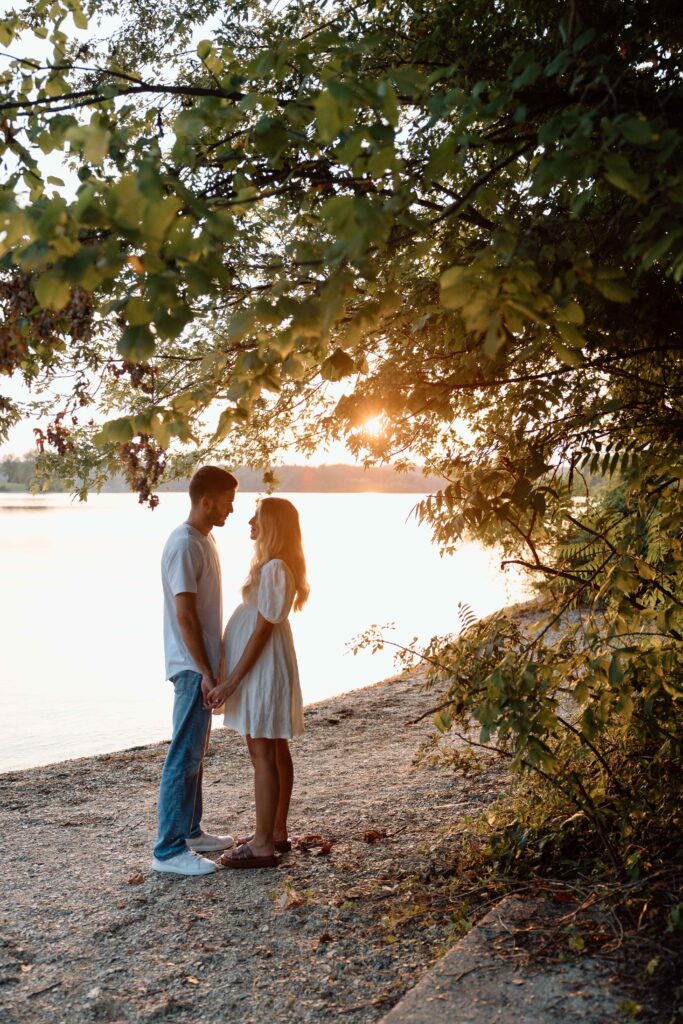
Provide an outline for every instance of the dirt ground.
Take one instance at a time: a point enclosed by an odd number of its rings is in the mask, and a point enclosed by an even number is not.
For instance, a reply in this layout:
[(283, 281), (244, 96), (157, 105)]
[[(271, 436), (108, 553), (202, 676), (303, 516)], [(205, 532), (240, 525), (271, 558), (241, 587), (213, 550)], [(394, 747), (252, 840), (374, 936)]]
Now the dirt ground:
[[(312, 1022), (339, 1016), (351, 1022), (375, 1021), (394, 1005), (447, 946), (451, 911), (446, 906), (439, 921), (412, 903), (412, 882), (430, 879), (432, 837), (444, 826), (493, 802), (508, 784), (504, 766), (491, 761), (482, 773), (463, 781), (447, 768), (413, 767), (415, 749), (430, 730), (430, 717), (415, 726), (405, 723), (429, 710), (435, 698), (421, 687), (419, 676), (402, 676), (306, 708), (306, 734), (293, 742), (296, 778), (291, 814), (291, 836), (299, 842), (275, 870), (222, 871), (203, 879), (154, 874), (150, 868), (158, 785), (166, 747), (164, 743), (0, 776), (0, 816), (2, 836), (0, 934), (0, 1023), (162, 1021), (214, 1023), (237, 1015), (241, 1021)], [(213, 734), (205, 770), (205, 828), (245, 835), (253, 821), (252, 777), (243, 739), (218, 727)], [(310, 835), (320, 835), (330, 848), (300, 841)]]

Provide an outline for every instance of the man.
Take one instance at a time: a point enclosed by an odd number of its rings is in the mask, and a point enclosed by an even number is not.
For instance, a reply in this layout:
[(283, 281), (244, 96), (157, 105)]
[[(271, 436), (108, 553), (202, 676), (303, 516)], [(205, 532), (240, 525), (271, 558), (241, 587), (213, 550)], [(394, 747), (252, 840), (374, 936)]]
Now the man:
[(200, 854), (228, 849), (233, 845), (233, 837), (206, 834), (201, 828), (202, 804), (202, 769), (211, 727), (210, 693), (217, 684), (221, 658), (222, 636), (222, 612), (220, 566), (215, 540), (211, 534), (213, 527), (222, 527), (232, 511), (238, 482), (233, 475), (218, 467), (206, 466), (196, 471), (189, 484), (191, 510), (188, 519), (171, 533), (162, 555), (162, 578), (164, 598), (164, 640), (167, 676), (174, 684), (173, 731), (162, 774), (158, 804), (158, 835), (152, 864), (153, 870), (184, 875), (203, 875), (216, 871), (216, 863)]

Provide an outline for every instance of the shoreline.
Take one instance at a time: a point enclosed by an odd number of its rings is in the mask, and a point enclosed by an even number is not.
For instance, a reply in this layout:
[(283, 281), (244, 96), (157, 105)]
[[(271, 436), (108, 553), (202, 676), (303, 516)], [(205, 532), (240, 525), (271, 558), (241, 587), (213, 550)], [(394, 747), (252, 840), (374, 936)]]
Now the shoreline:
[[(167, 738), (140, 743), (125, 747), (118, 747), (111, 750), (77, 755), (43, 763), (17, 768), (0, 769), (0, 783), (9, 776), (13, 776), (35, 771), (53, 769), (74, 765), (80, 762), (92, 761), (101, 758), (108, 758), (120, 755), (133, 754), (155, 748), (166, 747), (170, 741), (170, 712), (172, 705), (172, 694), (169, 700), (169, 734)], [(365, 684), (319, 700), (308, 703), (303, 705), (305, 717), (309, 709), (314, 709), (331, 701), (349, 698), (360, 691), (385, 685), (398, 677), (394, 674), (374, 682)], [(212, 722), (211, 743), (214, 736), (230, 730), (222, 725), (222, 716), (216, 716)], [(405, 673), (406, 677), (415, 673)], [(296, 743), (296, 737), (292, 742)]]

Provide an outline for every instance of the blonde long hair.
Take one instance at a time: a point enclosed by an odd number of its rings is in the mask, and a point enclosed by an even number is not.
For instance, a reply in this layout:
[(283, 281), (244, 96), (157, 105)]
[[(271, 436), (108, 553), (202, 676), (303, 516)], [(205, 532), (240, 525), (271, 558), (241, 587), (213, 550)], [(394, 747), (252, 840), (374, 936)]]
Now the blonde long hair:
[(305, 558), (303, 550), (301, 532), (298, 512), (294, 505), (285, 498), (267, 497), (260, 501), (257, 509), (258, 523), (258, 535), (255, 542), (255, 549), (248, 576), (242, 589), (242, 594), (245, 599), (258, 585), (262, 566), (272, 559), (280, 559), (286, 563), (293, 575), (296, 588), (296, 593), (293, 606), (295, 611), (302, 609), (309, 595), (310, 589), (307, 579)]

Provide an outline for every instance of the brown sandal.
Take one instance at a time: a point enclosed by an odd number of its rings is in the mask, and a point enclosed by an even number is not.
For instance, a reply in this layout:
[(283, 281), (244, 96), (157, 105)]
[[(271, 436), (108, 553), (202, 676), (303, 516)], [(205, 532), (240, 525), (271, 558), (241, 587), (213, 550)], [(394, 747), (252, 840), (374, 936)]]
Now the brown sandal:
[(237, 847), (232, 856), (228, 856), (224, 853), (220, 858), (220, 863), (225, 867), (239, 869), (268, 868), (276, 867), (279, 863), (279, 859), (276, 855), (261, 856), (257, 856), (252, 853), (251, 848), (247, 843), (245, 843)]
[[(277, 853), (289, 853), (292, 849), (292, 842), (288, 840), (274, 840), (274, 848)], [(236, 846), (240, 846), (248, 844), (255, 838), (253, 834), (247, 837), (241, 837), (236, 840)]]

